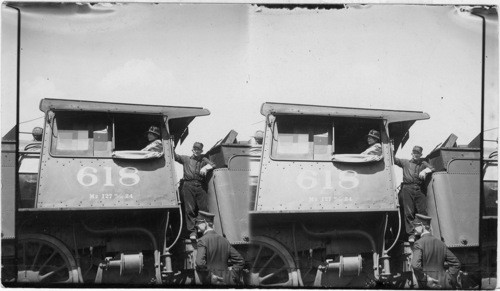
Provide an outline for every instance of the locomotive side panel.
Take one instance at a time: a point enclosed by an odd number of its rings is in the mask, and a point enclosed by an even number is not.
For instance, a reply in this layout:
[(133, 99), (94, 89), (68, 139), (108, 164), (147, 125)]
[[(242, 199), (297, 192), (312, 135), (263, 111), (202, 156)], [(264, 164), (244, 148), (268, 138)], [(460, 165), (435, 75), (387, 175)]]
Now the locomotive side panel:
[[(161, 118), (157, 116), (134, 115), (78, 112), (49, 112), (49, 121), (45, 128), (45, 142), (43, 148), (37, 197), (37, 208), (71, 208), (83, 209), (88, 208), (140, 208), (173, 207), (178, 206), (174, 178), (173, 161), (169, 139), (163, 140), (163, 155), (154, 158), (142, 159), (130, 154), (124, 158), (112, 158), (115, 150), (135, 149), (132, 154), (147, 154), (138, 150), (144, 146), (145, 138), (141, 136), (150, 124), (161, 124)], [(128, 135), (137, 136), (133, 139)], [(168, 134), (164, 131), (164, 137)]]
[(259, 195), (258, 200), (257, 211), (346, 211), (381, 210), (396, 209), (396, 201), (390, 174), (384, 161), (374, 162), (375, 163), (347, 165), (343, 164), (321, 163), (282, 162), (278, 163), (269, 162), (263, 166), (261, 175), (266, 177), (260, 180), (260, 193), (267, 193), (263, 195)]
[(208, 181), (208, 207), (215, 213), (214, 227), (217, 232), (223, 234), (231, 243), (236, 244), (248, 242), (249, 238), (249, 222), (248, 215), (251, 192), (249, 181), (250, 171), (251, 146), (243, 142), (238, 143), (236, 140), (237, 132), (231, 130), (221, 143), (214, 146), (206, 153), (210, 160), (216, 164), (216, 169), (209, 174)]
[[(259, 182), (257, 202), (255, 209), (259, 212), (273, 212), (360, 211), (381, 211), (398, 209), (392, 176), (391, 154), (387, 135), (379, 119), (340, 118), (311, 116), (277, 116), (275, 123), (266, 128), (263, 159)], [(380, 156), (359, 154), (366, 148), (366, 134), (372, 129), (382, 132)]]
[[(2, 227), (1, 231), (2, 239), (13, 239), (15, 236), (15, 183), (14, 183), (16, 174), (15, 163), (15, 142), (15, 141), (2, 143), (2, 157), (1, 162), (2, 166), (1, 171), (1, 188), (2, 198), (1, 202), (2, 206), (2, 211), (1, 215), (2, 223)], [(1, 251), (4, 251), (3, 247)]]
[[(156, 207), (172, 207), (177, 206), (176, 194), (173, 181), (168, 179), (169, 169), (165, 164), (165, 160), (157, 159), (146, 161), (118, 161), (111, 159), (98, 159), (90, 161), (86, 159), (56, 159), (47, 157), (42, 160), (42, 169), (38, 194), (37, 208), (85, 208)], [(154, 170), (160, 168), (165, 168), (159, 172)]]
[(209, 182), (208, 195), (208, 205), (209, 209), (216, 209), (216, 218), (214, 226), (217, 232), (222, 234), (232, 243), (240, 243), (249, 240), (249, 223), (248, 218), (249, 196), (248, 176), (250, 172), (243, 170), (232, 170), (225, 168), (214, 170)]
[[(432, 220), (432, 227), (434, 231), (434, 235), (441, 238), (449, 247), (479, 246), (479, 200), (477, 196), (480, 185), (480, 180), (479, 173), (475, 174), (460, 174), (456, 173), (436, 172), (433, 176), (429, 186), (428, 197), (429, 205), (428, 209), (430, 217), (437, 218)], [(479, 165), (479, 160), (475, 162)]]

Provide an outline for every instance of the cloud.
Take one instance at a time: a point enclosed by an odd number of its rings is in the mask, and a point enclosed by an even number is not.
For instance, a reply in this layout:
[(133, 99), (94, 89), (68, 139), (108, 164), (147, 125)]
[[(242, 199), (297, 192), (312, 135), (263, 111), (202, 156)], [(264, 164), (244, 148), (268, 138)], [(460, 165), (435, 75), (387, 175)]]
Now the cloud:
[(159, 104), (163, 103), (158, 101), (166, 97), (168, 92), (172, 91), (174, 84), (174, 79), (173, 74), (169, 71), (161, 68), (150, 59), (134, 59), (128, 61), (122, 66), (110, 71), (102, 80), (99, 85), (99, 92), (102, 92), (104, 98), (109, 101), (127, 102), (134, 103), (140, 103), (149, 102)]

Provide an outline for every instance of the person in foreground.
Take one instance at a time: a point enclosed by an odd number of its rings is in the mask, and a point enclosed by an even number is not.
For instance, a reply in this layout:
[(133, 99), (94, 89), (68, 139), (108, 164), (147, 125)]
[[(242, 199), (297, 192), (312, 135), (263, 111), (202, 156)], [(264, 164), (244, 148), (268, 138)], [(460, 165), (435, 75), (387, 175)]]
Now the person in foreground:
[[(421, 237), (414, 243), (412, 260), (411, 264), (417, 280), (419, 287), (423, 289), (456, 289), (458, 286), (457, 278), (461, 265), (458, 259), (447, 247), (443, 242), (433, 236), (430, 232), (431, 217), (426, 216), (421, 214), (417, 214), (413, 222), (416, 235)], [(448, 269), (444, 270), (447, 263)]]
[[(196, 227), (203, 235), (197, 242), (196, 268), (198, 272), (202, 284), (217, 285), (239, 285), (239, 274), (244, 265), (244, 260), (240, 253), (233, 248), (227, 239), (215, 232), (213, 228), (213, 224), (214, 214), (199, 210), (199, 214), (196, 220)], [(231, 270), (229, 269), (228, 262), (231, 264)]]
[(415, 214), (420, 214), (427, 215), (427, 199), (424, 187), (425, 187), (424, 182), (427, 174), (431, 173), (435, 169), (427, 162), (421, 158), (423, 149), (419, 146), (414, 146), (412, 153), (412, 159), (410, 160), (394, 157), (394, 164), (402, 168), (403, 170), (403, 180), (398, 198), (403, 202), (401, 204), (403, 207), (405, 222), (405, 227), (409, 242), (413, 244), (415, 240), (414, 233), (414, 228), (412, 222), (415, 218)]
[(190, 233), (189, 238), (193, 240), (197, 239), (195, 225), (195, 221), (199, 210), (208, 212), (208, 195), (203, 187), (207, 173), (215, 167), (215, 164), (202, 155), (203, 149), (203, 144), (199, 142), (194, 142), (191, 156), (181, 155), (174, 153), (175, 161), (183, 165), (183, 181), (181, 190), (186, 220), (186, 228)]

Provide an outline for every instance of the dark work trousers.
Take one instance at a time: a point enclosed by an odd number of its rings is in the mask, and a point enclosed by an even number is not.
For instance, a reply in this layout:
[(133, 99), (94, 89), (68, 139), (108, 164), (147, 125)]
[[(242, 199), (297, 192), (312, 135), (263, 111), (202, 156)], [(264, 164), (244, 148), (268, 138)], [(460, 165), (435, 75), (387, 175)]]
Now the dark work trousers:
[(200, 210), (208, 212), (207, 193), (203, 188), (201, 182), (197, 181), (184, 181), (182, 187), (182, 196), (184, 204), (184, 209), (186, 222), (186, 226), (187, 230), (191, 233), (196, 233), (195, 220)]
[(428, 215), (427, 210), (427, 199), (426, 195), (422, 192), (420, 187), (416, 184), (402, 184), (401, 190), (399, 194), (400, 204), (402, 206), (404, 217), (406, 234), (410, 235), (414, 234), (414, 227), (412, 223), (415, 218), (416, 214)]

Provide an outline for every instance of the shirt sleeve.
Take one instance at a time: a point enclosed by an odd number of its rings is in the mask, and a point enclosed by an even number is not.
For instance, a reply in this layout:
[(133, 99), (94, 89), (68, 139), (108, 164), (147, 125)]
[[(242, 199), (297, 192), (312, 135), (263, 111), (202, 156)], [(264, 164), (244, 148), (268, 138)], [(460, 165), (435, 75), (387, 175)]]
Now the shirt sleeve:
[(402, 168), (403, 167), (402, 160), (396, 157), (394, 157), (394, 161), (395, 165), (396, 165)]
[(174, 152), (174, 160), (179, 163), (182, 164), (184, 164), (183, 156), (178, 154)]
[(420, 244), (417, 240), (414, 245), (414, 248), (412, 256), (411, 265), (416, 277), (419, 282), (426, 284), (426, 280), (425, 275), (423, 272), (422, 259), (422, 249)]
[(206, 257), (206, 247), (205, 243), (201, 238), (197, 243), (197, 251), (195, 263), (196, 265), (196, 269), (199, 270), (206, 270), (207, 266), (205, 265), (207, 264)]
[(411, 264), (414, 271), (421, 270), (422, 270), (422, 251), (419, 241), (415, 242), (414, 247)]
[(369, 155), (376, 155), (381, 156), (382, 154), (382, 149), (381, 144), (377, 143), (371, 146), (363, 152), (360, 154)]
[(160, 153), (163, 153), (163, 145), (161, 141), (160, 140), (156, 140), (152, 142), (140, 151), (148, 151)]
[(244, 260), (240, 253), (235, 249), (233, 248), (235, 247), (230, 246), (230, 254), (229, 261), (232, 265), (234, 269), (240, 270), (243, 269), (244, 265)]
[(425, 167), (430, 169), (431, 171), (435, 171), (434, 167), (432, 167), (432, 165), (426, 161), (423, 161), (422, 163)]
[(458, 273), (461, 265), (457, 257), (447, 248), (446, 249), (446, 256), (445, 260), (448, 264), (449, 267), (448, 270), (450, 274), (451, 275), (456, 276)]
[[(141, 151), (146, 152), (151, 152), (149, 151), (153, 152), (156, 151), (157, 146), (157, 142), (156, 141), (158, 140), (154, 140), (141, 150)], [(162, 149), (163, 151), (163, 146)]]
[(216, 163), (214, 163), (207, 158), (204, 157), (203, 160), (205, 163), (206, 164), (208, 164), (211, 165), (214, 169), (216, 165), (214, 164)]

